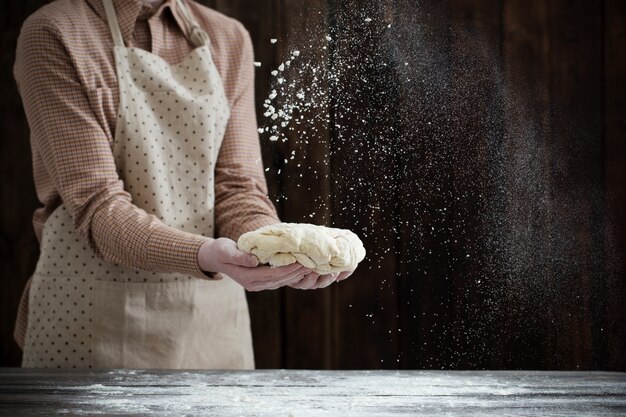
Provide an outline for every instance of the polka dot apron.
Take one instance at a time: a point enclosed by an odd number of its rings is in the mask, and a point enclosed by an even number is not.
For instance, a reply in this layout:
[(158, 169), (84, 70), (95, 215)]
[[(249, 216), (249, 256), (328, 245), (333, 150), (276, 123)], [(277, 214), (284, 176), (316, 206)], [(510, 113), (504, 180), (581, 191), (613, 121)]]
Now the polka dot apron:
[[(44, 227), (40, 258), (33, 278), (29, 296), (29, 313), (23, 360), (24, 367), (160, 368), (165, 369), (253, 369), (254, 365), (248, 308), (243, 288), (230, 279), (211, 281), (176, 273), (155, 273), (108, 263), (97, 257), (84, 240), (75, 230), (67, 209), (62, 205), (49, 218)], [(120, 102), (113, 148), (118, 173), (136, 205), (171, 226), (181, 230), (214, 237), (214, 167), (230, 113), (221, 79), (212, 58), (209, 37), (197, 24), (187, 6), (180, 0), (175, 4), (188, 29), (186, 35), (196, 48), (180, 63), (172, 66), (158, 56), (139, 48), (125, 47), (111, 0), (103, 0), (114, 43), (114, 54), (120, 92)]]

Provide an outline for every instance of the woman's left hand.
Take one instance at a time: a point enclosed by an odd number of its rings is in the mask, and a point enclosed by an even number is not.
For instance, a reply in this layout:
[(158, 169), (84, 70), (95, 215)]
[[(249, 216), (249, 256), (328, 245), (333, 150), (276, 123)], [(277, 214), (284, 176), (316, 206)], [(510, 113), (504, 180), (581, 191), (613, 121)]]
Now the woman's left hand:
[(301, 280), (287, 286), (292, 288), (306, 290), (316, 289), (320, 289), (325, 288), (331, 285), (332, 283), (341, 281), (348, 278), (355, 271), (346, 271), (339, 273), (334, 273), (322, 275), (312, 272), (304, 276)]

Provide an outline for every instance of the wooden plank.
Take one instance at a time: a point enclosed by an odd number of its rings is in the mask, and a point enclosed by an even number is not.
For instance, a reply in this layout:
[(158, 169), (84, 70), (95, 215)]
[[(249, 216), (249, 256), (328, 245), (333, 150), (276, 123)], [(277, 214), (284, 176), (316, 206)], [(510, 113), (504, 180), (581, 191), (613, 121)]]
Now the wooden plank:
[(451, 137), (447, 122), (451, 94), (449, 87), (452, 78), (450, 71), (451, 49), (449, 39), (448, 2), (429, 2), (420, 4), (420, 13), (412, 13), (414, 1), (403, 1), (397, 3), (392, 30), (393, 36), (398, 39), (399, 58), (398, 67), (400, 98), (399, 142), (397, 159), (399, 188), (396, 196), (399, 206), (399, 276), (397, 281), (400, 322), (399, 327), (400, 367), (405, 368), (441, 368), (447, 365), (451, 335), (450, 299), (454, 289), (449, 276), (450, 261), (448, 244), (450, 240), (448, 213), (451, 198), (451, 157), (447, 141)]
[(626, 270), (626, 181), (626, 144), (624, 140), (626, 134), (626, 3), (618, 0), (606, 0), (604, 12), (605, 32), (604, 64), (605, 124), (606, 128), (605, 153), (606, 188), (608, 211), (608, 232), (607, 241), (608, 245), (606, 262), (607, 274), (607, 303), (608, 315), (607, 320), (609, 324), (606, 329), (608, 350), (607, 369), (618, 370), (626, 370), (626, 358), (622, 352), (626, 352), (626, 327), (617, 324), (623, 322), (626, 312), (626, 286), (624, 282), (624, 274)]
[[(511, 220), (533, 213), (527, 228), (511, 228), (508, 234), (528, 245), (512, 247), (509, 254), (524, 253), (515, 265), (521, 268), (507, 280), (496, 274), (482, 289), (471, 285), (473, 269), (455, 260), (478, 230), (468, 227), (464, 245), (450, 245), (448, 227), (477, 213), (444, 217), (440, 210), (453, 207), (449, 198), (435, 190), (459, 181), (468, 183), (481, 165), (465, 173), (447, 165), (441, 174), (433, 169), (446, 157), (458, 156), (459, 150), (448, 150), (438, 138), (453, 133), (453, 126), (427, 125), (428, 119), (441, 118), (454, 97), (447, 95), (425, 100), (455, 80), (444, 73), (454, 46), (449, 31), (462, 31), (466, 37), (493, 39), (498, 29), (498, 9), (481, 0), (434, 2), (397, 1), (391, 2), (333, 1), (333, 13), (328, 12), (337, 33), (364, 35), (356, 40), (337, 39), (330, 44), (336, 60), (348, 57), (362, 66), (342, 74), (342, 87), (356, 103), (343, 131), (333, 131), (332, 183), (326, 179), (328, 143), (306, 144), (262, 142), (271, 197), (276, 201), (284, 218), (300, 221), (316, 210), (310, 221), (351, 228), (364, 236), (370, 255), (354, 278), (327, 290), (308, 294), (271, 292), (249, 295), (258, 367), (297, 367), (342, 368), (472, 366), (527, 368), (591, 368), (626, 369), (624, 315), (624, 267), (626, 247), (624, 168), (626, 164), (625, 123), (625, 10), (621, 1), (588, 2), (502, 0), (506, 84), (522, 87), (507, 105), (507, 127), (518, 142), (507, 142), (515, 164), (531, 159), (533, 171), (515, 170), (522, 165), (509, 166), (508, 174), (519, 177), (510, 187), (518, 194), (509, 199)], [(34, 268), (38, 253), (30, 221), (35, 202), (26, 123), (10, 72), (14, 55), (7, 53), (1, 66), (3, 121), (0, 130), (1, 142), (2, 201), (13, 201), (0, 209), (0, 253), (2, 286), (0, 332), (0, 364), (19, 365), (20, 354), (12, 339), (14, 317), (23, 284)], [(247, 1), (206, 0), (202, 1), (243, 21), (252, 34), (261, 68), (257, 70), (258, 115), (270, 88), (270, 72), (295, 42), (282, 36), (314, 24), (319, 17), (305, 14), (314, 8), (293, 0)], [(4, 6), (3, 45), (13, 46), (22, 20), (45, 2), (32, 0)], [(383, 71), (367, 62), (368, 56), (402, 67), (405, 59), (423, 72), (432, 72), (430, 86), (397, 90), (413, 69)], [(387, 138), (382, 132), (407, 115), (416, 116), (418, 131), (384, 149), (385, 141), (361, 140), (359, 136)], [(390, 93), (381, 103), (394, 103), (398, 119), (371, 118), (365, 125), (358, 120), (382, 89)], [(367, 14), (378, 25), (394, 11), (392, 37), (382, 38), (379, 26), (369, 33), (363, 25)], [(457, 128), (475, 135), (486, 127), (478, 122), (455, 121)], [(302, 167), (283, 163), (293, 150), (302, 151)], [(375, 85), (365, 91), (351, 90), (362, 74)], [(494, 321), (474, 324), (465, 307)], [(477, 307), (487, 292), (495, 293), (494, 305)], [(482, 341), (475, 340), (484, 323), (495, 324)], [(609, 217), (603, 216), (603, 178)], [(463, 156), (474, 160), (480, 155), (475, 148)], [(268, 44), (271, 37), (282, 38), (278, 45)], [(328, 193), (332, 204), (316, 198)], [(602, 143), (602, 119), (607, 137)], [(427, 230), (427, 225), (435, 225), (438, 233)], [(340, 107), (334, 116), (349, 113)], [(472, 272), (462, 278), (459, 271)], [(597, 111), (606, 108), (605, 118)]]
[(2, 288), (0, 299), (0, 365), (15, 366), (21, 364), (21, 352), (13, 339), (13, 333), (18, 303), (25, 284), (34, 270), (39, 253), (39, 247), (32, 224), (32, 214), (39, 205), (35, 194), (32, 171), (28, 126), (12, 73), (15, 56), (15, 49), (20, 29), (24, 20), (46, 2), (39, 0), (29, 0), (20, 2), (3, 3), (0, 18), (3, 29), (0, 34), (0, 42), (5, 50), (0, 59), (0, 86), (3, 92), (0, 98), (0, 107), (2, 111), (0, 130), (0, 172), (3, 180), (0, 189), (0, 239), (0, 284)]
[(529, 367), (551, 368), (555, 349), (555, 305), (545, 302), (545, 292), (551, 292), (551, 282), (557, 272), (551, 260), (558, 251), (550, 235), (554, 213), (550, 175), (551, 165), (550, 98), (549, 85), (551, 64), (550, 58), (548, 2), (542, 1), (505, 0), (504, 4), (503, 35), (504, 71), (506, 90), (505, 103), (504, 172), (506, 221), (502, 225), (502, 257), (505, 261), (505, 269), (501, 274), (504, 284), (496, 292), (511, 308), (500, 308), (503, 329), (500, 333), (500, 344), (506, 353), (492, 367), (505, 366), (521, 369)]
[(472, 416), (528, 415), (557, 416), (583, 415), (594, 416), (626, 416), (626, 375), (616, 373), (538, 372), (334, 371), (296, 371), (274, 370), (247, 372), (185, 372), (113, 370), (109, 371), (19, 370), (3, 369), (0, 373), (0, 415), (7, 415), (121, 415), (213, 415), (228, 416), (253, 414), (257, 416), (337, 416), (422, 415), (437, 416), (462, 414)]
[(368, 254), (353, 277), (335, 286), (333, 364), (344, 369), (365, 368), (394, 368), (398, 367), (397, 334), (397, 305), (395, 281), (397, 268), (396, 247), (396, 207), (397, 203), (396, 182), (397, 168), (395, 160), (397, 135), (395, 131), (398, 107), (395, 73), (393, 69), (394, 53), (392, 36), (388, 29), (392, 4), (388, 1), (376, 2), (351, 0), (332, 2), (332, 31), (329, 35), (331, 52), (331, 69), (338, 77), (332, 91), (334, 101), (331, 125), (333, 129), (332, 146), (333, 226), (352, 229), (362, 238)]
[(559, 368), (573, 368), (594, 369), (606, 367), (606, 342), (602, 328), (606, 328), (606, 292), (603, 264), (605, 252), (603, 145), (602, 63), (603, 55), (602, 4), (598, 2), (555, 0), (549, 4), (550, 75), (551, 116), (552, 178), (555, 188), (556, 211), (562, 220), (559, 233), (563, 240), (570, 239), (570, 244), (561, 248), (561, 258), (571, 265), (563, 265), (563, 270), (553, 277), (557, 284), (559, 293), (567, 295), (557, 299), (556, 316), (558, 330), (555, 365)]
[(508, 160), (513, 162), (509, 174), (511, 193), (510, 206), (509, 255), (515, 268), (508, 279), (511, 284), (508, 333), (505, 342), (514, 367), (603, 369), (606, 365), (606, 342), (603, 329), (606, 325), (606, 295), (604, 267), (605, 247), (605, 209), (603, 200), (602, 75), (602, 10), (600, 3), (553, 1), (524, 2), (507, 0), (505, 4), (505, 46), (507, 65), (507, 81), (512, 89), (507, 110)]
[(402, 112), (399, 135), (404, 151), (399, 153), (400, 185), (398, 198), (402, 222), (399, 227), (401, 251), (399, 289), (401, 366), (406, 368), (483, 367), (496, 348), (489, 345), (489, 336), (494, 330), (490, 313), (488, 285), (493, 281), (487, 225), (494, 204), (488, 189), (493, 179), (492, 153), (502, 140), (502, 106), (500, 78), (500, 7), (491, 1), (452, 1), (420, 4), (420, 14), (410, 14), (412, 2), (398, 2), (394, 33), (400, 53)]
[(496, 282), (495, 271), (501, 266), (493, 257), (494, 224), (501, 208), (499, 190), (504, 114), (501, 47), (502, 3), (484, 0), (449, 0), (446, 20), (450, 21), (451, 63), (451, 91), (447, 114), (449, 135), (451, 182), (448, 189), (451, 197), (447, 206), (447, 226), (451, 232), (444, 247), (447, 255), (441, 255), (449, 263), (448, 279), (452, 288), (448, 305), (452, 323), (448, 332), (450, 352), (442, 361), (446, 366), (461, 369), (476, 368), (483, 369), (489, 365), (489, 360), (499, 349), (490, 337), (496, 330), (497, 317), (492, 314), (493, 293), (490, 287)]
[[(277, 65), (285, 65), (279, 75), (287, 81), (280, 85), (275, 77), (273, 87), (280, 94), (273, 101), (279, 110), (289, 111), (289, 106), (299, 106), (292, 114), (293, 119), (285, 120), (281, 117), (276, 121), (283, 134), (278, 142), (282, 163), (280, 177), (282, 185), (283, 220), (289, 222), (330, 225), (330, 132), (328, 124), (328, 85), (325, 77), (328, 57), (324, 35), (328, 32), (328, 13), (326, 0), (308, 1), (280, 0), (276, 9), (276, 18), (280, 33), (276, 47), (279, 58)], [(332, 320), (330, 307), (331, 289), (311, 291), (284, 289), (284, 327), (285, 365), (290, 368), (329, 369), (332, 343), (330, 328)], [(300, 51), (298, 56), (293, 55), (293, 51)], [(280, 126), (284, 120), (286, 127)], [(297, 98), (300, 93), (304, 99)]]
[[(255, 75), (257, 119), (262, 124), (263, 102), (269, 93), (271, 76), (270, 71), (276, 60), (275, 48), (270, 47), (270, 39), (275, 36), (276, 26), (273, 18), (274, 0), (268, 0), (251, 2), (246, 0), (212, 0), (208, 5), (223, 13), (241, 21), (250, 33), (255, 48), (255, 60), (261, 63), (261, 67), (256, 69)], [(258, 293), (247, 293), (250, 313), (255, 353), (256, 368), (275, 368), (283, 365), (282, 338), (282, 298), (279, 291), (267, 291)], [(280, 166), (278, 162), (280, 156), (276, 145), (265, 138), (261, 142), (264, 166), (270, 169), (266, 173), (269, 196), (275, 202), (280, 215), (282, 210), (277, 198), (281, 193), (281, 185), (277, 173)]]

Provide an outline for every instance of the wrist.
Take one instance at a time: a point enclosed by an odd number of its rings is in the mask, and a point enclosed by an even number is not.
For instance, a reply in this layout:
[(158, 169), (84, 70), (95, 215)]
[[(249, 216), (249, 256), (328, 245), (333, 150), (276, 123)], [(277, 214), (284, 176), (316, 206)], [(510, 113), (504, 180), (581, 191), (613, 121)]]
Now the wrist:
[(213, 245), (216, 239), (207, 239), (200, 247), (198, 251), (198, 264), (201, 270), (205, 272), (212, 273), (218, 273), (217, 269), (212, 261), (213, 259), (212, 253), (213, 251)]

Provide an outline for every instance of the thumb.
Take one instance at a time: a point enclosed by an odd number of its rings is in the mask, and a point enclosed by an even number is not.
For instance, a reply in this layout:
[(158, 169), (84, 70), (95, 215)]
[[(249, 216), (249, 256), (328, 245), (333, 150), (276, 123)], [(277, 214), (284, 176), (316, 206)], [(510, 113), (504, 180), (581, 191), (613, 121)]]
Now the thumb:
[(246, 258), (245, 259), (245, 263), (242, 263), (243, 266), (251, 267), (255, 267), (259, 265), (259, 263), (258, 258), (254, 255), (243, 252), (242, 257)]
[(230, 247), (228, 251), (229, 258), (229, 263), (241, 266), (248, 267), (256, 267), (259, 263), (257, 257), (253, 255), (240, 250), (235, 247)]

